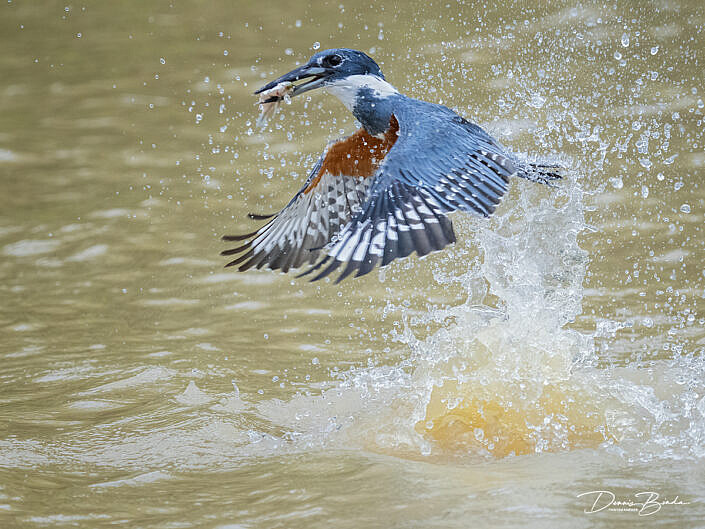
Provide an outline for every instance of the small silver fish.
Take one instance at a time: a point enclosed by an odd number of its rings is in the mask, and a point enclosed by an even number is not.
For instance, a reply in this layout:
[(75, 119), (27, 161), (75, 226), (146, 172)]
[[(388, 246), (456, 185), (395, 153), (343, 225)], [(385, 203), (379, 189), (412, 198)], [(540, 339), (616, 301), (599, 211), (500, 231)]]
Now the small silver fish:
[(293, 90), (294, 86), (292, 82), (283, 82), (270, 89), (259, 94), (259, 99), (260, 113), (256, 121), (257, 127), (264, 127), (267, 123), (276, 113), (282, 101), (290, 102), (289, 93)]

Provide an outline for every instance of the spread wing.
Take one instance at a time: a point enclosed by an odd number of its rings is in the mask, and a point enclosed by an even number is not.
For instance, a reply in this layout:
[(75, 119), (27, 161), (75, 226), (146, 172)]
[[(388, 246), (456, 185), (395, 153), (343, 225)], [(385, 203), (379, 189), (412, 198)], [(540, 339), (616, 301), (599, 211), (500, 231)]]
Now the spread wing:
[(225, 266), (239, 265), (238, 271), (267, 266), (272, 269), (280, 269), (284, 272), (307, 263), (314, 263), (320, 253), (321, 248), (329, 244), (332, 239), (361, 209), (367, 198), (368, 191), (373, 179), (368, 177), (374, 174), (396, 137), (381, 140), (373, 137), (362, 130), (349, 137), (328, 146), (309, 175), (304, 185), (284, 209), (269, 217), (250, 214), (251, 218), (270, 219), (263, 227), (249, 234), (223, 237), (226, 241), (247, 241), (239, 247), (221, 252), (225, 256), (242, 254)]
[(378, 170), (362, 208), (325, 249), (328, 255), (306, 273), (322, 269), (312, 280), (320, 279), (342, 265), (346, 265), (336, 283), (354, 272), (359, 276), (370, 272), (378, 263), (384, 266), (396, 258), (406, 256), (415, 251), (421, 256), (440, 249), (456, 240), (447, 213), (458, 210), (468, 211), (484, 216), (491, 216), (507, 189), (509, 177), (519, 169), (506, 152), (483, 130), (445, 107), (408, 99), (395, 106), (394, 115), (399, 124), (399, 137)]

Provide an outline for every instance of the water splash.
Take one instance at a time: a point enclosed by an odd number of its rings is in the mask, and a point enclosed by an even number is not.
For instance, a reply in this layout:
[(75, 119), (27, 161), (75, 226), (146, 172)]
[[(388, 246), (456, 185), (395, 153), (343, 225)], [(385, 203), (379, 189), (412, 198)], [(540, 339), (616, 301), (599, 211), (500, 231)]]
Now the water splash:
[(617, 368), (599, 363), (593, 336), (573, 329), (570, 324), (582, 313), (583, 283), (589, 259), (587, 252), (580, 247), (580, 233), (587, 228), (583, 215), (583, 192), (576, 181), (565, 181), (557, 190), (518, 182), (504, 207), (490, 221), (454, 219), (459, 233), (475, 232), (465, 248), (456, 248), (456, 256), (465, 254), (461, 262), (435, 271), (436, 282), (465, 290), (466, 301), (448, 309), (435, 309), (414, 317), (417, 324), (435, 322), (440, 328), (425, 338), (417, 338), (404, 310), (399, 314), (405, 325), (396, 338), (409, 352), (398, 365), (350, 370), (336, 387), (317, 397), (298, 397), (290, 402), (258, 407), (261, 413), (281, 425), (286, 417), (296, 417), (288, 426), (302, 432), (307, 444), (360, 444), (367, 449), (407, 457), (497, 457), (588, 448), (615, 451), (630, 459), (647, 460), (654, 457), (704, 457), (705, 430), (705, 363), (700, 356), (651, 364), (648, 369), (638, 365)]
[(443, 449), (486, 451), (499, 456), (603, 442), (607, 435), (594, 410), (579, 397), (586, 381), (575, 384), (575, 367), (594, 363), (595, 353), (589, 337), (567, 327), (581, 311), (582, 285), (588, 261), (586, 252), (579, 247), (578, 237), (585, 225), (582, 212), (582, 192), (575, 182), (568, 182), (556, 192), (518, 184), (521, 192), (507, 213), (501, 214), (478, 233), (473, 242), (480, 252), (479, 266), (461, 273), (463, 284), (486, 283), (486, 292), (469, 290), (467, 302), (453, 309), (454, 323), (416, 348), (419, 366), (433, 382), (423, 420), (415, 428)]

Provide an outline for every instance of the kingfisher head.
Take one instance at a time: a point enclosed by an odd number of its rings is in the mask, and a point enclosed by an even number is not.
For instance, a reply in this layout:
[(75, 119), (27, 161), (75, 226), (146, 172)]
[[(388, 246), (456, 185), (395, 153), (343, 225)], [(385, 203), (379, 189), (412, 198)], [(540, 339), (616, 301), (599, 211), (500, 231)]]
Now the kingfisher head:
[(295, 85), (289, 95), (293, 97), (317, 88), (324, 88), (338, 97), (352, 112), (362, 98), (369, 99), (377, 98), (382, 99), (397, 93), (393, 86), (386, 82), (381, 70), (372, 58), (360, 51), (344, 48), (336, 48), (318, 52), (311, 57), (308, 62), (269, 83), (255, 92), (257, 94), (273, 88), (282, 82), (290, 82), (305, 81)]

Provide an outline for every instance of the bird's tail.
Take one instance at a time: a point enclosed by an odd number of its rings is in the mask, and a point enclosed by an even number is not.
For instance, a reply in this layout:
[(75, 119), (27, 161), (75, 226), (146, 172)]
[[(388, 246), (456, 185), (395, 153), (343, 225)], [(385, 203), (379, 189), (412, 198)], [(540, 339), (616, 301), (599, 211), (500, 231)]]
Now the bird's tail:
[(564, 167), (558, 164), (529, 163), (523, 170), (518, 172), (518, 176), (520, 176), (531, 181), (542, 183), (554, 187), (553, 181), (563, 178)]

